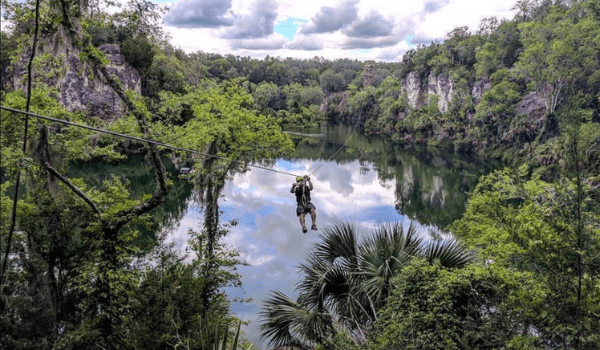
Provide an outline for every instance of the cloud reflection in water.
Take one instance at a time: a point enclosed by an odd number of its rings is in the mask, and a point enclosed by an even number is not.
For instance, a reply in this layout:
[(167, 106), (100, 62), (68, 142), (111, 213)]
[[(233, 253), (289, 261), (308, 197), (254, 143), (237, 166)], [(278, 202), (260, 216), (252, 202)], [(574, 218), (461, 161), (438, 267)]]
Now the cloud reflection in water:
[[(295, 298), (294, 288), (299, 278), (297, 268), (313, 243), (317, 241), (317, 232), (309, 230), (307, 234), (302, 234), (299, 222), (295, 214), (296, 204), (294, 195), (289, 192), (295, 179), (288, 175), (254, 169), (244, 174), (238, 175), (226, 184), (220, 206), (223, 211), (222, 222), (234, 219), (239, 220), (239, 225), (232, 228), (224, 242), (240, 251), (242, 260), (247, 261), (251, 266), (238, 268), (242, 276), (243, 290), (236, 289), (228, 290), (230, 297), (252, 298), (251, 303), (235, 303), (232, 307), (235, 315), (251, 322), (245, 329), (249, 339), (259, 346), (263, 346), (258, 336), (258, 315), (262, 301), (271, 290), (277, 290)], [(364, 171), (366, 164), (361, 165), (358, 160), (343, 164), (331, 162), (303, 160), (299, 163), (280, 161), (273, 168), (299, 174), (307, 174), (321, 166), (311, 177), (314, 187), (311, 197), (317, 209), (317, 224), (320, 229), (341, 219), (356, 223), (365, 233), (379, 222), (405, 220), (395, 209), (395, 180), (381, 182), (374, 171)], [(201, 217), (196, 206), (189, 210), (172, 236), (178, 248), (184, 247), (187, 240), (187, 232), (190, 227), (197, 230)]]

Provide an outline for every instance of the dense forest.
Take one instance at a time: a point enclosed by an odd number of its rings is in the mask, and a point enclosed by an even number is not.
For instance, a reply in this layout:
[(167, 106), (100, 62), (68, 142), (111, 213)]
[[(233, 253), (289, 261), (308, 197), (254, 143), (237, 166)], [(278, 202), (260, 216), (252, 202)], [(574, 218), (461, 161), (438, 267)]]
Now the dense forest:
[[(219, 202), (226, 180), (249, 169), (250, 164), (272, 165), (273, 159), (291, 155), (295, 147), (283, 127), (346, 124), (375, 137), (390, 139), (399, 147), (439, 147), (501, 160), (506, 167), (480, 179), (463, 216), (452, 222), (438, 218), (452, 238), (423, 240), (415, 228), (390, 223), (365, 236), (347, 222), (328, 226), (302, 264), (296, 299), (274, 291), (263, 304), (261, 331), (273, 347), (304, 349), (594, 349), (600, 348), (600, 34), (600, 2), (596, 0), (519, 0), (512, 20), (483, 19), (478, 29), (460, 27), (450, 31), (444, 41), (411, 49), (396, 63), (266, 57), (262, 59), (198, 52), (189, 54), (172, 46), (160, 27), (161, 8), (149, 0), (132, 0), (116, 13), (105, 11), (110, 2), (58, 0), (2, 1), (2, 14), (10, 29), (1, 33), (1, 105), (12, 108), (235, 160), (228, 162), (23, 115), (3, 109), (1, 113), (1, 195), (0, 347), (7, 349), (249, 349), (224, 287), (240, 285), (238, 252), (221, 242), (237, 221), (221, 222)], [(199, 231), (189, 230), (189, 252), (179, 252), (166, 239), (168, 228), (178, 221), (163, 209), (179, 191), (189, 193), (204, 209)], [(89, 180), (77, 171), (96, 162), (110, 164), (135, 157), (145, 159), (142, 171), (150, 183), (147, 187), (107, 172)], [(184, 178), (176, 172), (184, 164), (197, 170)]]

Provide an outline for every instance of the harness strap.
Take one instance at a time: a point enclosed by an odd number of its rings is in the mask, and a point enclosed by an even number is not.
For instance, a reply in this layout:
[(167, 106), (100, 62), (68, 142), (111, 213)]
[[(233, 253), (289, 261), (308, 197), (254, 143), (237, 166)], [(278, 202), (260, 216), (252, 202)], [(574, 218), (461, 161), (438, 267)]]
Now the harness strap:
[(306, 194), (306, 185), (303, 185), (302, 188), (302, 204), (304, 208), (306, 208), (308, 203), (307, 201)]

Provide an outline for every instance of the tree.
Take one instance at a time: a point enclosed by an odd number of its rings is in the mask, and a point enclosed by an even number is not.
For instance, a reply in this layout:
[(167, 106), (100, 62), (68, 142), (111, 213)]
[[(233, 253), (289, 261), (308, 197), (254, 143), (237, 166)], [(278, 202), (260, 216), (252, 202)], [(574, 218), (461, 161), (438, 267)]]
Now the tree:
[(270, 82), (275, 84), (280, 87), (290, 83), (289, 76), (290, 78), (291, 72), (289, 66), (277, 60), (273, 60), (267, 67), (265, 71), (266, 80)]
[(289, 111), (295, 112), (299, 109), (302, 102), (302, 95), (304, 90), (303, 86), (298, 83), (294, 83), (284, 86), (281, 90), (283, 95), (285, 95), (286, 104)]
[(163, 39), (164, 34), (159, 21), (164, 10), (155, 3), (147, 0), (129, 0), (126, 5), (124, 11), (115, 14), (114, 21), (117, 25), (121, 25), (128, 32), (128, 36), (136, 37), (141, 36), (151, 39), (155, 43)]
[[(569, 7), (557, 6), (539, 6), (545, 11), (550, 11), (544, 19), (537, 22), (527, 22), (519, 25), (523, 46), (523, 51), (519, 57), (516, 67), (526, 73), (532, 80), (531, 89), (537, 91), (545, 97), (547, 113), (550, 114), (554, 112), (564, 96), (572, 86), (577, 85), (579, 90), (588, 84), (589, 80), (582, 77), (594, 76), (593, 81), (598, 82), (597, 71), (599, 67), (597, 60), (591, 58), (599, 50), (595, 39), (600, 28), (600, 22), (596, 13), (588, 8), (594, 2), (578, 2)], [(564, 97), (562, 101), (569, 101)], [(586, 42), (591, 44), (581, 45)]]
[[(177, 146), (203, 150), (207, 155), (230, 159), (222, 161), (214, 157), (206, 157), (198, 158), (192, 155), (186, 155), (185, 161), (191, 163), (199, 170), (194, 179), (196, 187), (196, 199), (205, 209), (204, 229), (207, 235), (204, 274), (209, 275), (219, 267), (213, 254), (220, 228), (218, 200), (228, 177), (236, 173), (247, 171), (250, 164), (268, 159), (276, 159), (291, 152), (292, 146), (288, 135), (283, 134), (273, 118), (258, 114), (252, 109), (252, 96), (247, 93), (242, 86), (243, 78), (217, 85), (214, 81), (205, 81), (204, 85), (183, 96), (165, 95), (166, 98), (181, 99), (192, 106), (193, 115), (181, 127), (173, 128), (167, 125), (159, 129), (163, 139)], [(215, 294), (217, 287), (208, 283), (202, 291), (204, 302), (208, 306), (210, 296)], [(274, 84), (263, 84), (268, 87)]]
[(325, 227), (321, 242), (317, 244), (301, 266), (302, 278), (297, 288), (299, 295), (296, 302), (279, 292), (274, 292), (264, 305), (261, 312), (262, 323), (261, 328), (262, 336), (270, 339), (270, 343), (275, 346), (306, 346), (323, 343), (331, 340), (339, 333), (348, 333), (356, 344), (364, 344), (367, 338), (365, 334), (376, 319), (378, 311), (385, 305), (388, 296), (393, 288), (393, 279), (413, 258), (420, 256), (432, 263), (437, 260), (442, 266), (450, 268), (465, 266), (472, 258), (461, 244), (453, 240), (433, 242), (423, 246), (416, 229), (411, 225), (405, 233), (400, 224), (382, 225), (370, 236), (359, 242), (357, 229), (348, 223), (339, 223), (331, 227)]
[(150, 43), (145, 37), (139, 36), (133, 38), (132, 36), (124, 41), (121, 46), (121, 52), (125, 57), (128, 63), (143, 73), (148, 68), (152, 65), (154, 57), (154, 52)]
[(321, 88), (324, 94), (327, 95), (331, 93), (339, 92), (345, 89), (346, 85), (342, 74), (338, 73), (334, 73), (332, 69), (327, 69), (321, 74), (319, 79)]
[(376, 103), (373, 88), (367, 88), (366, 91), (362, 91), (357, 93), (349, 100), (348, 105), (348, 114), (357, 120), (354, 124), (358, 124), (358, 122), (363, 121), (376, 116)]
[(377, 316), (369, 349), (474, 349), (505, 348), (521, 335), (521, 318), (508, 297), (510, 291), (520, 288), (528, 288), (535, 287), (526, 276), (514, 275), (507, 269), (499, 269), (494, 266), (487, 267), (477, 264), (472, 264), (462, 269), (446, 269), (435, 263), (430, 264), (420, 259), (412, 259), (393, 280), (395, 287), (385, 306)]
[(10, 64), (11, 56), (17, 48), (17, 42), (14, 34), (9, 34), (3, 31), (0, 34), (0, 71), (2, 80), (0, 80), (0, 90), (3, 91), (6, 89), (6, 82), (4, 80), (6, 76), (6, 71)]
[[(554, 347), (585, 349), (597, 346), (600, 342), (597, 333), (592, 330), (600, 328), (598, 315), (600, 302), (597, 282), (600, 271), (600, 234), (597, 202), (592, 199), (596, 190), (583, 180), (579, 158), (570, 158), (576, 174), (553, 184), (542, 181), (539, 177), (525, 178), (525, 167), (516, 172), (509, 170), (498, 171), (482, 179), (476, 189), (463, 218), (455, 223), (451, 231), (458, 237), (465, 239), (468, 244), (479, 249), (481, 258), (489, 260), (501, 266), (525, 273), (530, 273), (540, 286), (535, 292), (535, 299), (517, 298), (519, 306), (530, 318), (523, 324), (524, 334), (537, 345), (548, 344)], [(580, 141), (571, 141), (571, 152), (579, 152)], [(517, 290), (510, 294), (518, 294)]]
[[(26, 208), (18, 224), (20, 238), (24, 245), (5, 247), (6, 251), (22, 247), (21, 256), (11, 256), (10, 263), (25, 267), (12, 270), (10, 283), (1, 286), (10, 300), (23, 300), (18, 288), (28, 283), (20, 283), (21, 271), (27, 271), (34, 280), (40, 276), (39, 268), (49, 274), (39, 281), (42, 288), (33, 288), (35, 293), (42, 291), (41, 296), (33, 299), (41, 305), (48, 303), (50, 312), (44, 315), (53, 318), (42, 329), (47, 343), (59, 346), (95, 346), (107, 348), (123, 348), (127, 342), (126, 315), (131, 306), (135, 286), (140, 282), (137, 271), (130, 269), (132, 262), (132, 241), (136, 235), (135, 224), (143, 222), (147, 214), (165, 199), (170, 187), (161, 155), (154, 144), (148, 144), (148, 156), (153, 167), (156, 183), (153, 193), (149, 193), (136, 200), (130, 198), (126, 183), (117, 178), (109, 179), (99, 188), (90, 188), (80, 180), (63, 175), (66, 165), (73, 159), (85, 157), (85, 152), (102, 157), (116, 157), (111, 139), (108, 147), (87, 147), (91, 134), (75, 128), (68, 128), (58, 135), (48, 132), (49, 123), (39, 122), (39, 133), (28, 141), (36, 143), (35, 162), (23, 152), (5, 153), (21, 144), (15, 141), (22, 128), (22, 123), (16, 123), (14, 116), (2, 111), (3, 116), (2, 155), (3, 165), (10, 165), (12, 173), (29, 161), (30, 165), (26, 167), (32, 177), (32, 191), (19, 206)], [(151, 127), (149, 110), (138, 95), (124, 91), (116, 76), (108, 74), (106, 66), (108, 60), (85, 37), (79, 21), (71, 18), (70, 3), (63, 1), (61, 14), (67, 34), (82, 47), (80, 57), (89, 63), (94, 72), (103, 78), (125, 104), (131, 115), (117, 122), (115, 128), (123, 128), (143, 137), (149, 137)], [(253, 126), (259, 125), (266, 128), (259, 137), (265, 138), (271, 135), (280, 141), (278, 150), (283, 152), (289, 149), (289, 140), (265, 120), (254, 120), (254, 125), (241, 116), (238, 109), (232, 113), (228, 128), (218, 128), (212, 136), (223, 136), (217, 141), (199, 134), (200, 141), (212, 142), (215, 149), (233, 153), (243, 151), (232, 146), (231, 136), (244, 142), (252, 140)], [(32, 320), (30, 311), (35, 309), (8, 302), (2, 304), (2, 320), (11, 328), (18, 330), (21, 319)], [(35, 96), (41, 107), (37, 111), (58, 117), (84, 123), (80, 114), (72, 116), (56, 107), (57, 102), (49, 98), (54, 93), (41, 89)], [(216, 254), (211, 254), (217, 250), (218, 224), (208, 228), (211, 238), (207, 240), (209, 254), (204, 261), (208, 277), (219, 262)], [(3, 104), (22, 109), (23, 100), (17, 91), (3, 100)], [(57, 313), (63, 300), (75, 303), (74, 310), (69, 310), (66, 317)], [(218, 284), (210, 284), (202, 298), (211, 302), (215, 297), (214, 290)], [(72, 255), (63, 248), (73, 245), (77, 255), (74, 261), (62, 257)], [(237, 100), (246, 107), (250, 106), (250, 96)], [(70, 274), (67, 282), (60, 281), (63, 272)], [(60, 163), (52, 156), (59, 151), (62, 156)], [(221, 173), (219, 180), (223, 182), (229, 168)], [(82, 254), (77, 244), (84, 244), (86, 254)], [(81, 221), (69, 222), (72, 213)], [(257, 158), (264, 155), (265, 150), (256, 153)], [(219, 223), (212, 214), (211, 223)], [(216, 168), (207, 166), (209, 174)], [(258, 161), (250, 155), (247, 161)], [(221, 103), (231, 103), (226, 97)], [(25, 256), (24, 263), (17, 260)], [(38, 263), (32, 260), (41, 257)]]
[(302, 90), (301, 97), (301, 102), (305, 105), (315, 105), (319, 106), (323, 103), (324, 97), (322, 90), (317, 87), (306, 87)]
[(507, 78), (508, 72), (506, 69), (500, 69), (491, 76), (495, 86), (490, 90), (486, 91), (476, 109), (475, 117), (479, 127), (477, 131), (478, 141), (485, 145), (491, 143), (497, 143), (501, 140), (516, 112), (516, 105), (519, 100), (518, 85)]
[(149, 96), (154, 97), (162, 91), (168, 91), (176, 93), (180, 93), (184, 92), (185, 78), (182, 72), (183, 68), (180, 62), (173, 56), (168, 56), (161, 54), (153, 58), (151, 65), (144, 70), (144, 92)]
[[(137, 288), (131, 308), (128, 312), (131, 334), (128, 338), (128, 345), (133, 348), (156, 349), (164, 349), (170, 347), (189, 347), (210, 350), (222, 345), (222, 333), (232, 341), (233, 336), (227, 336), (228, 329), (235, 319), (229, 315), (229, 302), (222, 288), (229, 286), (241, 286), (240, 277), (235, 268), (242, 263), (237, 258), (240, 254), (221, 243), (215, 245), (215, 255), (220, 269), (214, 270), (212, 275), (204, 275), (204, 262), (206, 250), (206, 232), (199, 233), (189, 230), (189, 253), (183, 254), (173, 249), (173, 244), (166, 244), (164, 235), (159, 232), (157, 245), (150, 254), (147, 262), (141, 267), (139, 276), (140, 282)], [(206, 288), (207, 284), (215, 286), (219, 291), (214, 294), (207, 310), (199, 290)], [(218, 241), (227, 234), (227, 226), (220, 230)]]

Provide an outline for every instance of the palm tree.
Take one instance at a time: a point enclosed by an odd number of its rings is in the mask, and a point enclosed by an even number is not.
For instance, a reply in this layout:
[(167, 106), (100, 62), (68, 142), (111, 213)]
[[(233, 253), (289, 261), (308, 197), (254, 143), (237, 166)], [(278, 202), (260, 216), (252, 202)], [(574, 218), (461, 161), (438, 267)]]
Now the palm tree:
[(366, 331), (376, 319), (378, 310), (385, 305), (386, 298), (393, 288), (392, 280), (414, 257), (421, 257), (432, 263), (437, 260), (443, 266), (449, 268), (459, 268), (469, 263), (473, 257), (463, 244), (453, 239), (424, 243), (413, 223), (405, 232), (401, 223), (392, 223), (381, 225), (369, 236), (361, 240), (357, 228), (352, 224), (339, 222), (330, 227), (324, 228), (321, 240), (308, 255), (300, 268), (303, 276), (297, 287), (299, 295), (296, 301), (275, 290), (263, 305), (261, 313), (261, 336), (268, 339), (273, 347), (293, 347), (308, 349), (342, 331), (346, 331), (357, 344), (364, 343)]

